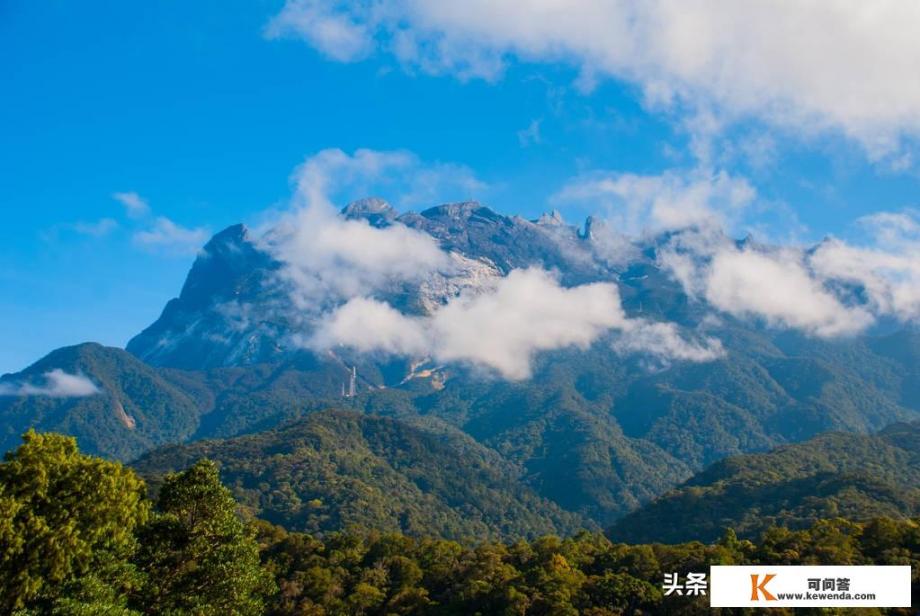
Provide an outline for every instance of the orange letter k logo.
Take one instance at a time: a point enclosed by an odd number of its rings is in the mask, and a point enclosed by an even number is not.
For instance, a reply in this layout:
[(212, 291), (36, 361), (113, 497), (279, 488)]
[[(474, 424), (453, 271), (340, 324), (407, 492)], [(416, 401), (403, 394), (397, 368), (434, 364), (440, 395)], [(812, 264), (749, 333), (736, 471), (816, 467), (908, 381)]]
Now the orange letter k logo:
[(775, 574), (765, 574), (763, 581), (758, 584), (759, 574), (751, 574), (751, 586), (752, 590), (751, 595), (751, 601), (759, 601), (758, 591), (763, 594), (764, 599), (768, 601), (775, 601), (776, 597), (769, 592), (765, 587), (767, 583), (771, 581), (775, 576)]

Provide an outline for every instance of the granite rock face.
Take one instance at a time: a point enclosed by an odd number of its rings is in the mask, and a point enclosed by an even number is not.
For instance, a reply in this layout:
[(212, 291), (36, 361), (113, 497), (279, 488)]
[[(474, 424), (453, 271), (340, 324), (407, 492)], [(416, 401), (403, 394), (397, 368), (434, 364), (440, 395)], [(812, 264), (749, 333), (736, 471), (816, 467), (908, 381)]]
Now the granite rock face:
[[(202, 369), (272, 362), (308, 352), (299, 342), (311, 333), (302, 308), (292, 300), (288, 282), (283, 274), (284, 266), (272, 253), (268, 243), (253, 237), (243, 225), (234, 225), (218, 233), (204, 246), (191, 269), (179, 296), (167, 303), (159, 319), (128, 342), (127, 350), (151, 365), (188, 369)], [(447, 254), (449, 266), (416, 280), (378, 289), (375, 296), (410, 314), (427, 314), (461, 292), (482, 288), (514, 269), (536, 266), (557, 272), (563, 284), (569, 285), (598, 280), (613, 280), (629, 269), (654, 270), (654, 259), (636, 252), (639, 261), (617, 269), (605, 263), (596, 236), (564, 223), (558, 212), (547, 214), (535, 221), (501, 215), (475, 202), (446, 204), (415, 213), (400, 214), (383, 200), (371, 198), (353, 202), (339, 213), (346, 220), (363, 220), (376, 229), (401, 224), (431, 236)], [(675, 286), (661, 275), (650, 282)], [(635, 292), (627, 287), (625, 297), (628, 302)]]

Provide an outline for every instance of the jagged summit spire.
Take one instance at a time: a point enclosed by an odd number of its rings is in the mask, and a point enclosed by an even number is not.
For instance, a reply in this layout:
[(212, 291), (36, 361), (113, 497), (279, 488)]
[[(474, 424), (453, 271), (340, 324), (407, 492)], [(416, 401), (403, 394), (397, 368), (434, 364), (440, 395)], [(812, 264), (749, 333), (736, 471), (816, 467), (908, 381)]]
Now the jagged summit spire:
[(550, 226), (563, 226), (565, 223), (561, 214), (557, 209), (554, 209), (549, 212), (544, 212), (538, 219), (534, 221), (536, 224)]
[(605, 229), (607, 229), (607, 223), (602, 219), (597, 218), (594, 216), (589, 215), (585, 221), (583, 229), (579, 234), (582, 239), (589, 240), (595, 239), (599, 232), (602, 234)]

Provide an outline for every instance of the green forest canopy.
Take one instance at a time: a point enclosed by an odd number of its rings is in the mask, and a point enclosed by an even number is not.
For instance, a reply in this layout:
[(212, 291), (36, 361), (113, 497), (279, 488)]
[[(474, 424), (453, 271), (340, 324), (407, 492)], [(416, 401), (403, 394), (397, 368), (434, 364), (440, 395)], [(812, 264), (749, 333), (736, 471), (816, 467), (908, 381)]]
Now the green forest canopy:
[(539, 615), (691, 614), (706, 610), (706, 598), (664, 597), (659, 586), (665, 572), (705, 571), (711, 564), (908, 564), (914, 567), (914, 603), (920, 598), (920, 520), (877, 519), (859, 524), (840, 519), (820, 520), (804, 531), (770, 527), (757, 541), (739, 540), (730, 529), (715, 543), (690, 542), (676, 545), (631, 545), (614, 543), (599, 533), (581, 532), (565, 539), (549, 535), (529, 542), (464, 544), (437, 538), (416, 538), (355, 528), (318, 536), (286, 530), (259, 519), (242, 519), (229, 490), (221, 485), (215, 464), (200, 459), (184, 471), (165, 476), (155, 502), (148, 501), (142, 481), (125, 466), (79, 453), (73, 437), (28, 432), (22, 445), (0, 464), (0, 595), (3, 611), (19, 614), (129, 615), (150, 614), (251, 615), (516, 614)]

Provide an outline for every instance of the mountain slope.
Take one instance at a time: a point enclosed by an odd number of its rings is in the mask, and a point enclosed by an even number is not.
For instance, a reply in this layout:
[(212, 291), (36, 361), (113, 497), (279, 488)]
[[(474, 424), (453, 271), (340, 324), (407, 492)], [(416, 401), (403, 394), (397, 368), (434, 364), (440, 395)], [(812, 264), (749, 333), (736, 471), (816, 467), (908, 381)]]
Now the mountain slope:
[[(491, 380), (456, 374), (436, 391), (377, 390), (359, 398), (366, 412), (404, 417), (418, 416), (435, 417), (453, 425), (527, 469), (526, 482), (538, 492), (565, 507), (607, 525), (683, 481), (707, 465), (725, 457), (800, 441), (826, 430), (876, 431), (895, 421), (917, 417), (915, 412), (891, 402), (901, 376), (898, 367), (868, 353), (859, 342), (842, 342), (825, 351), (826, 358), (812, 350), (801, 350), (815, 356), (788, 356), (761, 333), (746, 332), (747, 347), (733, 341), (729, 358), (705, 364), (677, 364), (654, 372), (618, 357), (601, 344), (589, 349), (549, 353), (537, 360), (533, 379), (519, 383)], [(857, 363), (877, 369), (876, 383), (862, 375), (850, 354), (860, 358)]]
[[(687, 295), (657, 257), (667, 238), (644, 239), (613, 260), (604, 251), (604, 231), (590, 220), (580, 230), (549, 214), (536, 221), (501, 215), (477, 203), (450, 204), (400, 216), (382, 200), (364, 200), (344, 209), (341, 216), (381, 227), (401, 223), (433, 237), (459, 268), (374, 290), (375, 298), (417, 317), (460, 291), (520, 267), (535, 266), (556, 270), (564, 285), (595, 281), (616, 282), (629, 317), (679, 323), (684, 334), (717, 337), (727, 353), (715, 361), (696, 363), (617, 353), (615, 332), (589, 347), (540, 352), (534, 359), (532, 379), (511, 383), (461, 363), (435, 364), (428, 358), (365, 353), (339, 346), (320, 353), (301, 347), (310, 327), (265, 241), (238, 224), (215, 235), (198, 256), (178, 298), (169, 302), (158, 320), (131, 341), (128, 350), (96, 375), (94, 366), (80, 367), (54, 352), (29, 379), (53, 368), (83, 372), (104, 386), (104, 395), (70, 399), (40, 397), (0, 400), (0, 409), (11, 409), (6, 448), (30, 425), (74, 433), (94, 452), (130, 459), (162, 443), (233, 437), (271, 429), (315, 411), (343, 404), (341, 389), (354, 365), (358, 372), (358, 397), (346, 402), (367, 414), (388, 416), (410, 424), (429, 420), (465, 433), (521, 471), (513, 481), (564, 508), (606, 526), (726, 456), (763, 451), (830, 431), (873, 433), (894, 422), (920, 419), (920, 333), (907, 329), (883, 335), (824, 340), (733, 318)], [(123, 403), (136, 373), (143, 373), (147, 388), (134, 403)], [(127, 417), (144, 419), (129, 429), (111, 398), (114, 391)]]
[[(382, 200), (367, 199), (343, 208), (343, 218), (364, 220), (378, 228), (400, 223), (432, 236), (444, 250), (471, 263), (490, 264), (500, 273), (534, 265), (558, 271), (564, 284), (615, 280), (627, 313), (634, 317), (668, 320), (721, 339), (728, 354), (723, 359), (702, 364), (684, 362), (664, 363), (620, 356), (605, 339), (587, 352), (552, 352), (537, 358), (546, 369), (525, 386), (554, 389), (565, 400), (574, 381), (592, 379), (601, 394), (577, 404), (603, 424), (611, 424), (627, 438), (650, 443), (696, 470), (726, 455), (761, 450), (831, 430), (873, 432), (892, 422), (920, 418), (920, 391), (916, 391), (916, 363), (900, 359), (914, 347), (896, 347), (898, 341), (862, 339), (823, 341), (720, 315), (713, 323), (711, 308), (690, 298), (658, 262), (658, 251), (666, 238), (652, 239), (628, 249), (618, 260), (606, 259), (604, 234), (590, 219), (581, 230), (549, 215), (537, 221), (502, 215), (475, 202), (448, 204), (400, 215)], [(275, 372), (284, 371), (302, 401), (335, 398), (349, 365), (358, 365), (361, 391), (416, 386), (406, 381), (423, 358), (361, 354), (341, 347), (320, 355), (298, 347), (294, 341), (307, 335), (279, 270), (283, 266), (239, 224), (215, 235), (195, 262), (178, 299), (171, 301), (157, 321), (128, 344), (128, 350), (156, 366), (201, 370), (267, 365)], [(227, 436), (271, 425), (258, 408), (272, 403), (264, 388), (220, 388), (226, 404), (207, 419), (196, 437)], [(412, 313), (439, 302), (424, 281), (381, 293), (380, 298)], [(458, 396), (465, 400), (493, 394), (504, 387), (481, 386), (482, 373), (469, 374), (462, 366), (450, 366), (432, 376), (453, 379), (446, 388), (470, 390)], [(450, 295), (457, 288), (440, 280), (439, 291)], [(595, 364), (616, 375), (615, 380), (593, 369)], [(211, 372), (211, 383), (230, 373)], [(294, 413), (290, 405), (281, 413), (289, 417)]]
[[(168, 303), (157, 321), (127, 343), (127, 350), (152, 365), (186, 369), (199, 369), (273, 362), (304, 352), (295, 342), (303, 327), (302, 308), (291, 302), (289, 280), (278, 273), (284, 268), (264, 242), (253, 237), (243, 225), (233, 225), (214, 236), (198, 255), (179, 296)], [(589, 239), (578, 234), (577, 229), (555, 221), (534, 222), (518, 217), (507, 217), (477, 203), (450, 204), (399, 215), (387, 204), (378, 200), (365, 200), (342, 209), (345, 218), (366, 220), (377, 227), (400, 223), (430, 235), (451, 256), (457, 269), (449, 278), (438, 272), (433, 278), (401, 284), (382, 292), (387, 301), (410, 312), (421, 312), (445, 300), (463, 285), (462, 279), (468, 275), (475, 280), (508, 273), (511, 269), (536, 265), (558, 270), (567, 284), (609, 276), (611, 270), (590, 258)]]
[(856, 520), (882, 516), (898, 518), (920, 515), (920, 423), (892, 425), (876, 435), (829, 433), (799, 444), (784, 446), (767, 453), (732, 457), (715, 464), (674, 490), (619, 521), (610, 531), (612, 537), (621, 541), (668, 542), (695, 539), (704, 541), (717, 539), (726, 527), (733, 527), (740, 535), (754, 537), (773, 523), (802, 529), (818, 519), (838, 516)]
[(528, 537), (548, 533), (570, 533), (587, 523), (535, 494), (517, 481), (521, 470), (462, 434), (423, 430), (389, 418), (372, 417), (344, 411), (323, 411), (281, 428), (249, 436), (156, 449), (136, 462), (135, 467), (148, 478), (183, 468), (204, 456), (219, 461), (223, 481), (233, 489), (238, 499), (261, 517), (289, 528), (314, 532), (334, 531), (352, 524), (383, 530), (399, 530), (405, 533), (471, 539)]
[(21, 434), (30, 428), (45, 431), (61, 432), (77, 436), (83, 451), (128, 460), (159, 444), (185, 440), (193, 434), (199, 423), (200, 409), (194, 398), (132, 355), (120, 349), (89, 343), (58, 349), (19, 373), (4, 376), (3, 381), (9, 383), (36, 383), (48, 372), (58, 369), (70, 374), (85, 376), (99, 388), (99, 393), (82, 397), (58, 397), (39, 395), (0, 397), (0, 449), (7, 450), (18, 446)]
[(203, 248), (193, 265), (179, 296), (169, 301), (158, 320), (128, 342), (126, 350), (152, 365), (188, 369), (204, 369), (213, 367), (256, 363), (279, 357), (281, 349), (278, 342), (290, 327), (283, 319), (283, 313), (273, 313), (273, 320), (248, 318), (247, 301), (257, 297), (260, 305), (267, 306), (278, 300), (282, 292), (274, 282), (274, 273), (280, 265), (256, 245), (243, 225), (234, 225), (215, 235)]

